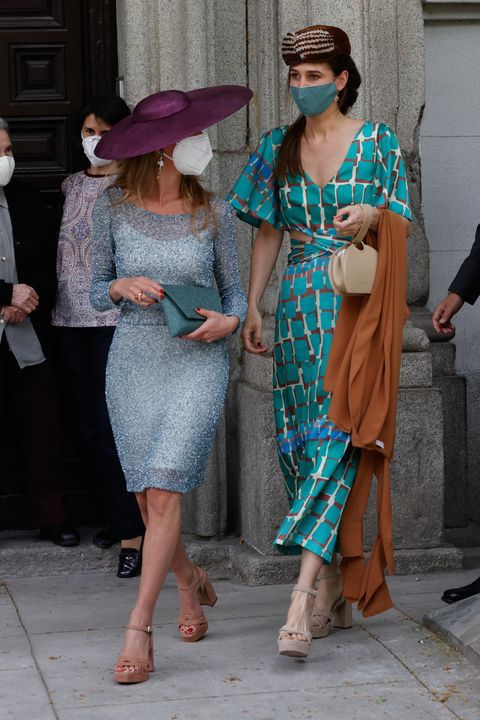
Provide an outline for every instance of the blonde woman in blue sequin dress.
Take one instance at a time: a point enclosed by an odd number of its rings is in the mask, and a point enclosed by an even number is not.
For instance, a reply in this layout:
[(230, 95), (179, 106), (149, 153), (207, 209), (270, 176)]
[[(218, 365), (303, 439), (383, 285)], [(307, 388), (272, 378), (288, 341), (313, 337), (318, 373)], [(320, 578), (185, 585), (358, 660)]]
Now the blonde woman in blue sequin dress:
[(346, 114), (357, 98), (361, 78), (350, 54), (350, 41), (341, 28), (318, 25), (287, 34), (282, 46), (282, 56), (289, 69), (289, 88), (301, 114), (291, 126), (277, 127), (264, 134), (228, 198), (240, 218), (258, 228), (252, 256), (248, 313), (242, 333), (247, 352), (265, 353), (259, 304), (274, 267), (286, 231), (290, 233), (291, 251), (282, 280), (277, 308), (273, 357), (273, 394), (278, 454), (290, 508), (275, 537), (275, 546), (281, 553), (301, 555), (300, 576), (293, 592), (286, 623), (280, 630), (278, 642), (280, 655), (307, 657), (312, 638), (327, 637), (332, 627), (351, 627), (351, 606), (344, 600), (336, 556), (338, 533), (346, 501), (355, 480), (359, 455), (348, 434), (328, 420), (330, 394), (324, 390), (323, 381), (341, 298), (333, 293), (327, 271), (330, 254), (356, 233), (365, 219), (360, 203), (374, 206), (370, 229), (376, 232), (380, 206), (399, 214), (409, 228), (411, 215), (404, 165), (395, 131), (383, 123), (356, 120)]
[[(97, 146), (96, 154), (122, 160), (116, 184), (99, 198), (94, 211), (94, 265), (90, 299), (98, 311), (120, 306), (121, 314), (108, 359), (107, 376), (107, 402), (118, 453), (129, 491), (135, 492), (146, 528), (139, 592), (127, 626), (123, 649), (115, 668), (114, 679), (120, 683), (144, 682), (153, 669), (152, 623), (155, 605), (170, 566), (175, 574), (180, 592), (179, 632), (182, 639), (191, 642), (202, 639), (208, 626), (200, 604), (214, 605), (217, 597), (205, 572), (188, 559), (180, 534), (180, 496), (203, 483), (207, 460), (223, 405), (228, 381), (228, 356), (224, 338), (237, 330), (246, 313), (246, 300), (238, 274), (234, 215), (228, 204), (205, 191), (195, 176), (202, 173), (212, 156), (208, 136), (201, 131), (244, 106), (252, 95), (246, 87), (226, 86), (189, 92), (165, 91), (146, 98), (137, 105), (131, 117), (115, 126)], [(182, 338), (171, 338), (162, 312), (163, 284), (210, 287), (214, 278), (221, 298), (223, 313), (198, 309), (206, 319), (198, 330)]]

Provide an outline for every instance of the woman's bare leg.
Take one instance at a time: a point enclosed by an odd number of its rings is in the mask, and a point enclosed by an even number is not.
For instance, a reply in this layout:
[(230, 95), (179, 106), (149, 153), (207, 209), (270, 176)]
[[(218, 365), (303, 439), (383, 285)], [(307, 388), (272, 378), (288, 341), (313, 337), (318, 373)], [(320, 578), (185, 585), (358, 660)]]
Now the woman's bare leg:
[(317, 596), (315, 600), (315, 611), (322, 609), (330, 609), (341, 594), (342, 581), (340, 577), (338, 563), (336, 554), (334, 554), (330, 564), (323, 563), (318, 574), (319, 584), (318, 582)]
[(135, 495), (140, 511), (145, 528), (148, 523), (148, 515), (147, 498), (146, 491), (142, 491), (144, 492), (139, 492), (135, 493)]
[[(179, 589), (189, 587), (195, 581), (195, 565), (188, 557), (186, 553), (182, 537), (180, 535), (172, 561), (172, 570), (175, 575), (177, 583)], [(194, 587), (190, 592), (184, 591), (180, 592), (180, 613), (183, 615), (198, 616), (201, 611), (201, 606), (198, 597), (197, 587)], [(180, 628), (184, 633), (188, 630), (192, 633), (196, 631), (196, 626), (191, 626), (181, 625)]]
[(131, 538), (121, 539), (121, 547), (122, 549), (126, 548), (139, 550), (141, 546), (142, 542), (142, 535)]
[[(289, 625), (300, 630), (309, 630), (309, 623), (310, 619), (307, 615), (307, 604), (312, 598), (307, 594), (298, 592), (293, 594), (291, 603), (288, 611), (286, 625)], [(317, 555), (305, 549), (302, 549), (300, 573), (298, 579), (297, 584), (303, 587), (310, 588), (315, 588), (316, 579), (323, 564), (323, 560)], [(282, 632), (280, 637), (306, 641), (306, 636), (302, 634), (291, 634)]]
[[(180, 537), (180, 494), (157, 489), (151, 488), (145, 491), (148, 517), (143, 548), (143, 559), (139, 590), (135, 604), (130, 615), (129, 624), (145, 627), (152, 623), (155, 605), (169, 569)], [(125, 639), (122, 655), (134, 657), (147, 657), (148, 638), (146, 634), (126, 629)]]

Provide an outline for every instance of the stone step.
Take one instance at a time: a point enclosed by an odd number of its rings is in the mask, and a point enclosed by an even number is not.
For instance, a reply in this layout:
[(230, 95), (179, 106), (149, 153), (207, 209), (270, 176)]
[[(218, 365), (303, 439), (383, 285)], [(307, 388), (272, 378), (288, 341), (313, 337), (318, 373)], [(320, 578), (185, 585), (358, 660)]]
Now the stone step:
[[(65, 575), (75, 572), (86, 573), (115, 573), (117, 568), (119, 545), (102, 551), (91, 543), (93, 529), (81, 529), (82, 543), (74, 548), (61, 548), (48, 541), (39, 540), (36, 532), (0, 532), (0, 579), (15, 577)], [(263, 555), (237, 538), (228, 538), (220, 540), (204, 539), (186, 535), (185, 540), (189, 557), (208, 570), (235, 576), (250, 586), (294, 582), (298, 573), (299, 556)], [(438, 548), (397, 550), (395, 554), (397, 575), (415, 574), (458, 569), (463, 566), (463, 551), (452, 546)]]
[(480, 596), (476, 595), (432, 612), (424, 616), (424, 624), (431, 629), (443, 640), (458, 650), (474, 664), (480, 668)]

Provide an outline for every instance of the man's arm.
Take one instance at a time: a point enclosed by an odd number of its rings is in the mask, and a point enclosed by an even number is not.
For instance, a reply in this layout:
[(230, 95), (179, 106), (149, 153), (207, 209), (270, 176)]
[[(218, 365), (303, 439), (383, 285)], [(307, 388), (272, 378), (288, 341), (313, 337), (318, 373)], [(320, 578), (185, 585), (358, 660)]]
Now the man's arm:
[(474, 305), (480, 294), (480, 224), (476, 231), (474, 243), (468, 256), (464, 261), (449, 288), (449, 293), (454, 293), (470, 304)]
[(449, 288), (448, 295), (439, 302), (435, 308), (432, 318), (432, 323), (436, 332), (448, 335), (454, 335), (455, 327), (451, 321), (452, 317), (460, 310), (465, 301), (473, 305), (476, 301), (480, 294), (480, 224), (476, 231), (474, 243), (468, 256), (464, 261)]

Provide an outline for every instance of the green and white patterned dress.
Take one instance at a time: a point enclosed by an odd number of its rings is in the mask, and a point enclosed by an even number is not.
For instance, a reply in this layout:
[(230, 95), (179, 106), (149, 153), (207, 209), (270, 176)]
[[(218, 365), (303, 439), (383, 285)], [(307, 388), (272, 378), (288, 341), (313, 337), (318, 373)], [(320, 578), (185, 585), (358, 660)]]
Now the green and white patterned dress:
[(280, 552), (296, 554), (304, 547), (330, 562), (335, 551), (342, 512), (355, 478), (360, 451), (352, 447), (350, 435), (334, 426), (327, 418), (331, 395), (324, 390), (323, 380), (341, 300), (332, 290), (327, 271), (330, 254), (346, 239), (337, 237), (332, 220), (341, 208), (354, 203), (364, 203), (387, 208), (411, 220), (411, 212), (404, 164), (396, 135), (390, 127), (382, 123), (365, 122), (357, 132), (337, 173), (324, 187), (318, 187), (307, 174), (275, 180), (274, 172), (279, 150), (288, 127), (275, 128), (262, 137), (228, 198), (239, 218), (257, 227), (264, 220), (285, 231), (299, 231), (311, 237), (308, 243), (292, 239), (288, 264), (284, 272), (277, 305), (273, 368), (273, 395), (279, 460), (291, 509), (279, 529), (275, 543)]

